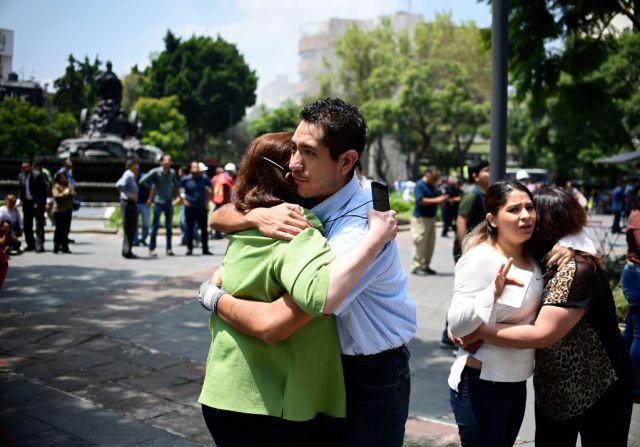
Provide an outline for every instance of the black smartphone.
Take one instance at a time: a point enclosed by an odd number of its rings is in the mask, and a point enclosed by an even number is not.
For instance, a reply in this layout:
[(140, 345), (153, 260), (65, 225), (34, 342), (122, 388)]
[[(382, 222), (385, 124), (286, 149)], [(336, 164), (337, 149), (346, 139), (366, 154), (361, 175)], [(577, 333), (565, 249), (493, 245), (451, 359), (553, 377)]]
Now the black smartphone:
[(387, 186), (381, 183), (373, 181), (371, 183), (371, 187), (373, 202), (373, 206), (374, 210), (379, 211), (390, 211), (389, 192)]

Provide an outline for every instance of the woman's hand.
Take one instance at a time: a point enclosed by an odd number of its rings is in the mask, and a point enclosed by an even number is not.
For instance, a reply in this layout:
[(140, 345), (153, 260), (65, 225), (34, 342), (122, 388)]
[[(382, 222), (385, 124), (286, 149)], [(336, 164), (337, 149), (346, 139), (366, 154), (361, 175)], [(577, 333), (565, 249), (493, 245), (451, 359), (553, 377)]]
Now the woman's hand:
[(453, 334), (448, 329), (448, 336), (451, 342), (460, 348), (463, 349), (476, 342), (483, 339), (482, 333), (485, 327), (482, 323), (475, 331), (463, 337), (458, 337)]
[(475, 331), (465, 336), (460, 338), (461, 343), (459, 346), (464, 349), (470, 345), (484, 338), (482, 334), (485, 327), (482, 323)]
[(304, 215), (303, 208), (299, 205), (287, 203), (268, 208), (257, 208), (253, 209), (246, 214), (248, 221), (263, 235), (269, 237), (287, 240), (291, 240), (307, 228), (313, 228)]
[(513, 263), (513, 258), (510, 257), (506, 263), (502, 263), (496, 275), (494, 283), (494, 302), (501, 296), (505, 286), (508, 285), (513, 285), (523, 287), (523, 283), (519, 281), (509, 277), (507, 275)]
[(566, 264), (569, 260), (573, 258), (575, 251), (571, 248), (564, 247), (557, 243), (556, 243), (547, 255), (546, 258), (545, 266), (550, 269), (554, 268), (558, 268)]
[(392, 210), (390, 211), (382, 212), (371, 209), (368, 210), (369, 234), (374, 237), (374, 239), (382, 245), (396, 238), (398, 230), (396, 212)]

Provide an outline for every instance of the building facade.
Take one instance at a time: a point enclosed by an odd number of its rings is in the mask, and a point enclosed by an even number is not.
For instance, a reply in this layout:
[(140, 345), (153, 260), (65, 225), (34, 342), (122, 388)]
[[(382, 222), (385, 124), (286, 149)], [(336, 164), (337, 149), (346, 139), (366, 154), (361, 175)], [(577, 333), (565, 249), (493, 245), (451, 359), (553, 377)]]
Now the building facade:
[(13, 48), (14, 34), (13, 30), (0, 28), (0, 80), (7, 80), (12, 71)]
[(389, 20), (393, 29), (397, 31), (406, 30), (411, 34), (417, 24), (424, 21), (424, 16), (417, 14), (412, 14), (405, 12), (398, 12), (391, 16), (380, 16), (375, 19), (360, 20), (350, 19), (333, 18), (327, 21), (310, 23), (302, 26), (300, 30), (301, 34), (298, 45), (299, 61), (298, 68), (299, 80), (296, 90), (296, 99), (301, 102), (305, 98), (317, 96), (319, 88), (317, 76), (327, 70), (326, 63), (335, 68), (339, 62), (334, 50), (334, 44), (350, 27), (355, 26), (365, 31), (370, 31), (387, 19)]

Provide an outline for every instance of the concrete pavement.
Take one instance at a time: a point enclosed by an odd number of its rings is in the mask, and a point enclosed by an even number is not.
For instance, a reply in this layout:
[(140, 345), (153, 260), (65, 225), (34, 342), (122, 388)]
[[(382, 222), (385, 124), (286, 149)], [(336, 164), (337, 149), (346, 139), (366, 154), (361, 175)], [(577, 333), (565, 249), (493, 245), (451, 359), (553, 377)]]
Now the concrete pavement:
[[(209, 342), (208, 315), (195, 301), (195, 289), (221, 261), (227, 241), (212, 241), (213, 257), (199, 256), (199, 249), (192, 258), (184, 256), (185, 249), (174, 244), (175, 257), (164, 257), (164, 246), (160, 245), (157, 259), (146, 258), (146, 248), (138, 247), (139, 260), (125, 260), (120, 255), (121, 238), (117, 235), (88, 232), (98, 223), (77, 219), (73, 223), (75, 243), (71, 255), (25, 253), (11, 258), (9, 274), (0, 295), (0, 445), (112, 445), (133, 446), (213, 445), (196, 401), (202, 379)], [(437, 346), (453, 285), (452, 240), (438, 237), (432, 266), (439, 274), (435, 276), (409, 276), (410, 291), (418, 306), (418, 334), (411, 344), (412, 391), (406, 445), (419, 446), (445, 446), (458, 444), (457, 433), (449, 406), (446, 378), (454, 356)], [(533, 445), (533, 412), (528, 408), (518, 443)], [(408, 232), (401, 232), (398, 237), (403, 265), (409, 270), (411, 242)], [(640, 445), (640, 417), (635, 412), (630, 445)], [(51, 250), (50, 234), (46, 249)]]

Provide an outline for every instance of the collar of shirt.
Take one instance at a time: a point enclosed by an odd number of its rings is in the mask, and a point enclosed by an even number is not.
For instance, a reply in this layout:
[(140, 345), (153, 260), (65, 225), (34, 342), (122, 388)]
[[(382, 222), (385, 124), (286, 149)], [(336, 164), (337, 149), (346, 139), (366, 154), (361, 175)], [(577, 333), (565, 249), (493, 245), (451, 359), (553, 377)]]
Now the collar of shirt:
[[(345, 225), (336, 225), (336, 221), (341, 220), (347, 222), (355, 220), (352, 215), (356, 215), (362, 217), (367, 217), (367, 211), (372, 206), (360, 187), (356, 176), (354, 174), (350, 181), (343, 187), (331, 196), (312, 208), (312, 212), (317, 216), (324, 226), (329, 238), (334, 234), (336, 230)], [(362, 219), (357, 218), (360, 225)], [(366, 224), (366, 220), (362, 221)]]

